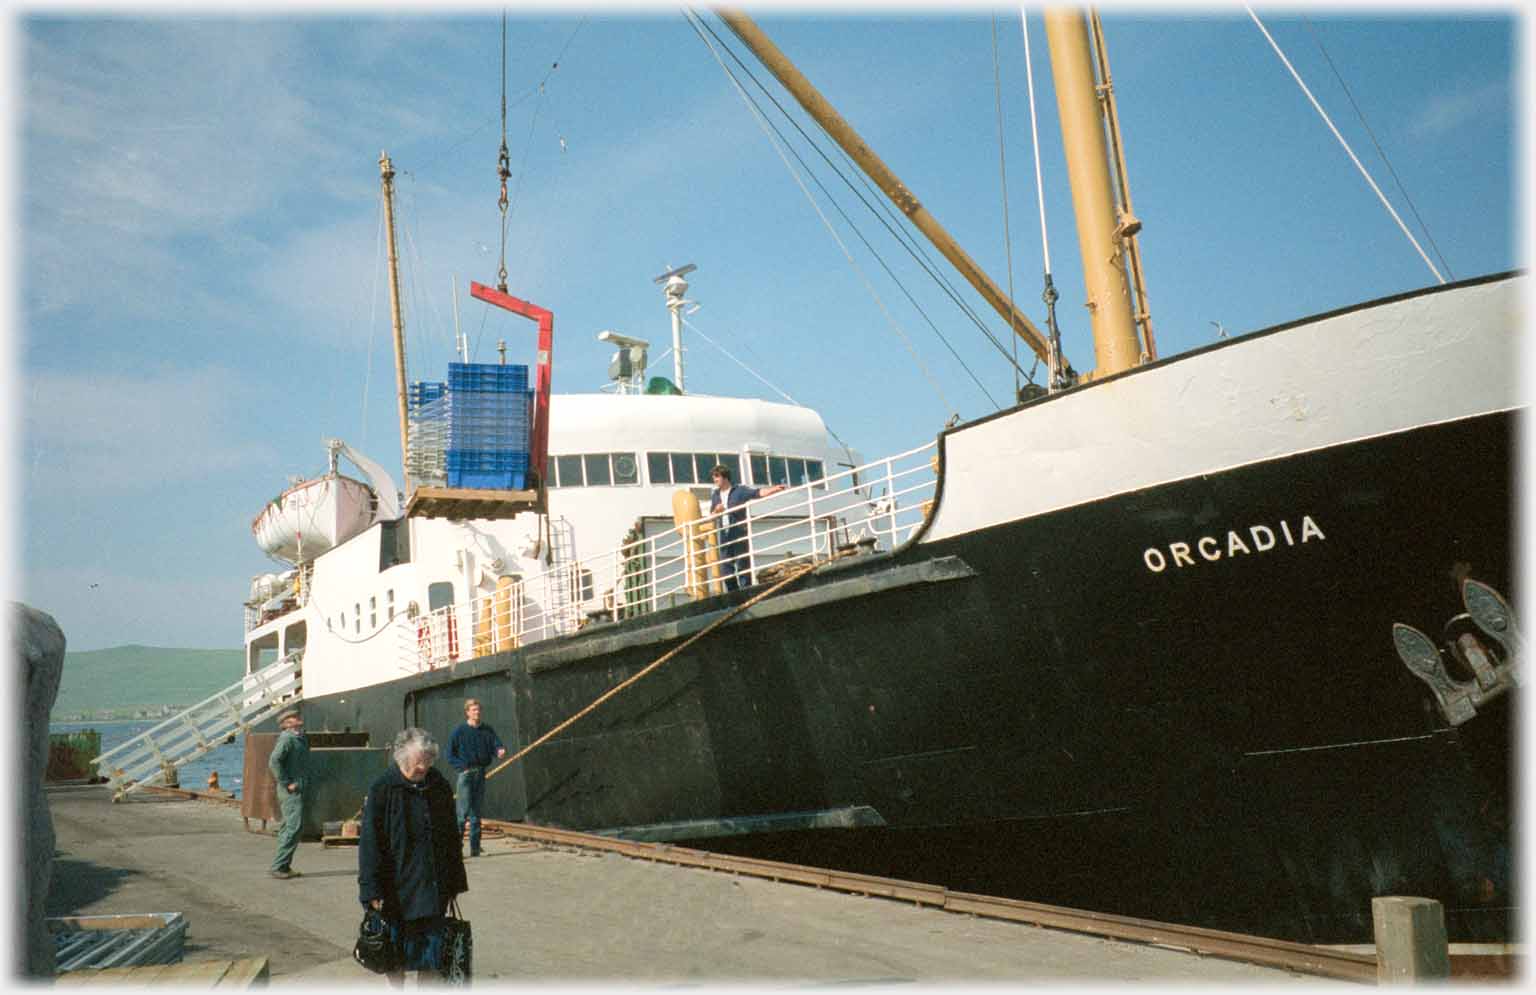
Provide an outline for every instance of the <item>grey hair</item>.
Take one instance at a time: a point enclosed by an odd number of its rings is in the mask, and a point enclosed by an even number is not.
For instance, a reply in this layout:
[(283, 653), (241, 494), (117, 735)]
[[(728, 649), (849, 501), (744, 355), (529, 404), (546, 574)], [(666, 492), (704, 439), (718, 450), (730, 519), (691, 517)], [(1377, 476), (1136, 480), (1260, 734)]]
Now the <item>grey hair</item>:
[(396, 735), (393, 744), (393, 758), (398, 766), (409, 754), (419, 752), (431, 763), (435, 761), (439, 754), (439, 746), (427, 730), (415, 727), (407, 727)]

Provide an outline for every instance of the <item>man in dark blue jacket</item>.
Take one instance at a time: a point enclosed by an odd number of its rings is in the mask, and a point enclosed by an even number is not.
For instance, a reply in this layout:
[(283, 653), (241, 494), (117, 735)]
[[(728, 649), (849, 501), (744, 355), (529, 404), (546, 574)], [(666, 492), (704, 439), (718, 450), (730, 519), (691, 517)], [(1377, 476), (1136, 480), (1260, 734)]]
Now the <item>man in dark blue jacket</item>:
[(506, 751), (494, 729), (481, 721), (481, 704), (476, 698), (466, 699), (464, 707), (466, 718), (451, 734), (447, 754), (448, 763), (458, 773), (455, 793), (457, 822), (461, 830), (467, 819), (469, 827), (469, 857), (479, 856), (481, 851), (481, 808), (484, 794), (485, 770), (493, 760), (503, 757)]
[(443, 965), (443, 920), (450, 901), (468, 888), (460, 846), (458, 825), (454, 820), (452, 793), (445, 777), (431, 766), (439, 754), (437, 744), (426, 731), (410, 727), (395, 737), (393, 767), (372, 784), (365, 798), (358, 849), (359, 898), (362, 903), (381, 912), (405, 958), (398, 980), (403, 984), (403, 970), (436, 971)]
[(711, 476), (714, 488), (711, 492), (710, 515), (725, 511), (717, 523), (720, 570), (725, 590), (730, 591), (751, 586), (752, 582), (749, 560), (749, 542), (744, 505), (750, 500), (779, 493), (787, 488), (778, 483), (756, 489), (742, 484), (733, 485), (730, 470), (723, 464), (712, 467)]

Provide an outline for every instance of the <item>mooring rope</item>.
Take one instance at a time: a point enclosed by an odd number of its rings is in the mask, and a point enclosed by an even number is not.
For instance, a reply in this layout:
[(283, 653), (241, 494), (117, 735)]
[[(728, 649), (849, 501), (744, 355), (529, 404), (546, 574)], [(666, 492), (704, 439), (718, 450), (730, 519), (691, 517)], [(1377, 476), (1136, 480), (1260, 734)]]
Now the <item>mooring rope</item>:
[(812, 572), (818, 564), (813, 562), (804, 564), (765, 590), (734, 608), (702, 629), (684, 642), (613, 687), (576, 713), (563, 721), (531, 743), (487, 772), (485, 776), (489, 779), (511, 764), (522, 758), (597, 708), (669, 661), (697, 641), (763, 600)]

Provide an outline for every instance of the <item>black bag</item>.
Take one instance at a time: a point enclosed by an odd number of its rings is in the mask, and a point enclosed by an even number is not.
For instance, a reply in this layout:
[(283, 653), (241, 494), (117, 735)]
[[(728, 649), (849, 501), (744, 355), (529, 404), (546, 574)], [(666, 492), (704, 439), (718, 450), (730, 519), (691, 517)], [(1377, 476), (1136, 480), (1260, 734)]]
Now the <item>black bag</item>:
[(472, 973), (472, 932), (470, 922), (461, 917), (456, 898), (450, 905), (443, 927), (442, 961), (439, 973), (447, 984), (469, 985)]
[(353, 950), (354, 960), (365, 968), (375, 973), (388, 973), (398, 971), (402, 963), (402, 953), (392, 938), (388, 926), (380, 912), (370, 907), (366, 909), (359, 927), (359, 934)]

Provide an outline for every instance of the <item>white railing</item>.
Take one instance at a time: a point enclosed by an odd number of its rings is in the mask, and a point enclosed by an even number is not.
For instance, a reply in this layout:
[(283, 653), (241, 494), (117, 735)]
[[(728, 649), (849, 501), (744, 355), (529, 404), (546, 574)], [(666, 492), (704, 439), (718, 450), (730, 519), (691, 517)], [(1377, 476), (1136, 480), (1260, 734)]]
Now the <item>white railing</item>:
[[(549, 572), (521, 580), (504, 579), (496, 591), (465, 604), (449, 605), (416, 618), (396, 617), (403, 670), (427, 670), (573, 632), (588, 622), (630, 618), (725, 591), (719, 530), (722, 512), (639, 538), (607, 554), (555, 566)], [(891, 551), (910, 539), (931, 514), (937, 479), (934, 442), (923, 447), (756, 500), (733, 512), (745, 534), (743, 580), (765, 581), (788, 563), (826, 560), (864, 548), (870, 551)]]

